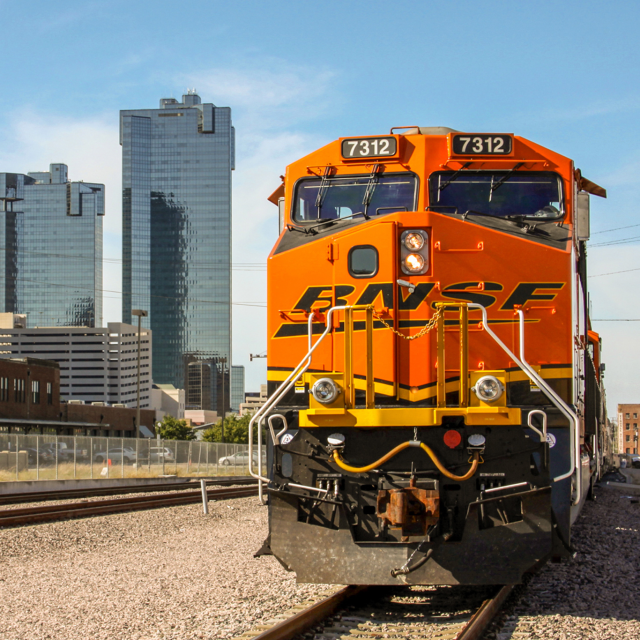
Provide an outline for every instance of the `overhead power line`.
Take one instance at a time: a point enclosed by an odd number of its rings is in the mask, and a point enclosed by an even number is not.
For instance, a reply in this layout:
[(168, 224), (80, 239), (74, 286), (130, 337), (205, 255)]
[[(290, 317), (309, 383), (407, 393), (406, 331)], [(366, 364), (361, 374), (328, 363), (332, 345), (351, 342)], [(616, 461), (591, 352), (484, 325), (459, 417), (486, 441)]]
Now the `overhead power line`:
[(631, 225), (610, 229), (594, 232), (590, 235), (594, 235), (616, 231), (640, 226), (640, 224), (634, 224), (632, 225)]
[(613, 275), (622, 273), (626, 273), (636, 271), (640, 271), (640, 268), (634, 268), (632, 269), (622, 270), (620, 271), (612, 272), (601, 274), (589, 275), (588, 278), (592, 278), (604, 276)]
[[(148, 294), (148, 297), (155, 298), (177, 300), (188, 302), (198, 302), (208, 304), (228, 304), (224, 301), (206, 300), (192, 297), (172, 296), (153, 294)], [(20, 277), (19, 280), (43, 285), (59, 287), (83, 291), (95, 291), (90, 287), (81, 287), (57, 283), (42, 281)], [(241, 306), (257, 307), (266, 308), (266, 303), (260, 302), (231, 302), (232, 305)], [(111, 293), (123, 295), (121, 291), (101, 289), (95, 289), (99, 293)]]
[(631, 243), (639, 239), (640, 239), (640, 236), (633, 236), (633, 237), (622, 239), (593, 244), (588, 245), (588, 248), (591, 249), (598, 247), (611, 246), (620, 244)]

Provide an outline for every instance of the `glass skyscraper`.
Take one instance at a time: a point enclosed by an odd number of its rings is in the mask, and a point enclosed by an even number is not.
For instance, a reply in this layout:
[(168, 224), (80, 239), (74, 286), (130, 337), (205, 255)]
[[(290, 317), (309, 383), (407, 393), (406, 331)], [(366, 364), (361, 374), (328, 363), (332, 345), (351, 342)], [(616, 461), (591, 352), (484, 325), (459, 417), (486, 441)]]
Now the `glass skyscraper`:
[[(189, 378), (196, 378), (195, 372), (210, 371), (212, 376), (205, 386), (212, 392), (201, 393), (200, 408), (222, 411), (222, 393), (226, 397), (224, 405), (229, 408), (229, 378), (231, 339), (231, 172), (234, 168), (234, 136), (230, 108), (203, 103), (195, 92), (189, 91), (180, 102), (172, 98), (160, 99), (160, 109), (125, 110), (120, 112), (120, 140), (123, 150), (123, 322), (131, 323), (131, 309), (146, 309), (150, 315), (143, 320), (153, 330), (153, 381), (158, 384), (171, 384), (189, 394)], [(207, 366), (193, 366), (200, 361)]]
[(102, 218), (104, 214), (105, 185), (68, 181), (66, 164), (51, 164), (49, 172), (37, 172), (26, 174), (0, 173), (0, 307), (2, 311), (27, 315), (27, 327), (78, 326), (96, 327), (102, 325), (102, 263), (103, 251)]

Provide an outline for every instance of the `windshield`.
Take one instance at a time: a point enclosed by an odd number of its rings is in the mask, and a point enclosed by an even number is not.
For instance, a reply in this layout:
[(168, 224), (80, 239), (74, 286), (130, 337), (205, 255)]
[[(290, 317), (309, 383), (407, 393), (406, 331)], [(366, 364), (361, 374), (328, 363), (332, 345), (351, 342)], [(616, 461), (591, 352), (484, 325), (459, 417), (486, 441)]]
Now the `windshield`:
[(562, 216), (563, 210), (561, 178), (557, 174), (550, 172), (511, 172), (507, 171), (485, 172), (459, 171), (461, 172), (440, 172), (430, 175), (430, 208), (437, 211), (441, 210), (445, 212), (455, 209), (461, 214), (467, 212), (485, 214), (498, 217), (519, 216), (554, 219)]
[(404, 174), (367, 176), (335, 176), (324, 180), (320, 178), (303, 179), (297, 184), (294, 206), (294, 220), (301, 222), (344, 218), (364, 213), (368, 216), (377, 216), (399, 211), (414, 211), (415, 207), (417, 180), (415, 174), (403, 173)]

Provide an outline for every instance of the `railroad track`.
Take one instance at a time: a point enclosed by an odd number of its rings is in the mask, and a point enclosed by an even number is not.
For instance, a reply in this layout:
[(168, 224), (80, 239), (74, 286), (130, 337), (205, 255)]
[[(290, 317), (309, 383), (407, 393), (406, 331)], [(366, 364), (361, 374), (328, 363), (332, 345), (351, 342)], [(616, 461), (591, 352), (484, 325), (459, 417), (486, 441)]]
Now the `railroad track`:
[[(184, 491), (180, 493), (171, 493), (148, 496), (133, 496), (121, 498), (21, 508), (0, 510), (0, 528), (14, 526), (40, 523), (50, 521), (110, 514), (129, 511), (151, 509), (179, 505), (197, 503), (202, 501), (201, 490), (197, 491)], [(210, 500), (222, 500), (257, 495), (258, 491), (257, 485), (231, 488), (208, 489), (207, 494)], [(174, 487), (165, 487), (165, 491), (171, 491)]]
[[(146, 485), (129, 485), (113, 486), (102, 488), (98, 487), (87, 489), (70, 489), (55, 491), (27, 492), (0, 494), (0, 505), (29, 503), (78, 498), (94, 497), (132, 493), (146, 493), (159, 491), (182, 490), (199, 487), (200, 483), (199, 479), (186, 482), (164, 482)], [(254, 485), (258, 482), (253, 478), (244, 476), (234, 477), (229, 476), (213, 479), (206, 479), (206, 484), (219, 486), (230, 485)]]
[(360, 640), (399, 639), (478, 640), (499, 611), (513, 588), (512, 584), (501, 587), (379, 587), (348, 586), (309, 606), (301, 605), (273, 621), (236, 638), (236, 640), (295, 640), (312, 637), (316, 640)]

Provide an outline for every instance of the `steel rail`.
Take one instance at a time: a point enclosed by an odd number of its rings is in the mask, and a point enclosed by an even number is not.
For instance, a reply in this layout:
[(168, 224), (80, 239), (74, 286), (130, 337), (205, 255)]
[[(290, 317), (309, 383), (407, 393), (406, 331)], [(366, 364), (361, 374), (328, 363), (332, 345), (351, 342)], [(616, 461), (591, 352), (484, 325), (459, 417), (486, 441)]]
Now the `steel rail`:
[[(358, 586), (352, 585), (343, 588), (330, 596), (297, 613), (293, 616), (254, 636), (251, 640), (291, 640), (297, 636), (308, 631), (336, 612), (347, 600), (364, 593), (368, 590), (378, 588), (374, 586)], [(513, 589), (513, 585), (506, 585), (492, 598), (484, 601), (475, 613), (455, 636), (452, 640), (478, 640), (498, 613)], [(247, 638), (248, 634), (242, 634), (242, 639)]]
[[(187, 482), (164, 482), (147, 485), (127, 485), (81, 489), (68, 489), (34, 492), (25, 492), (0, 494), (0, 505), (80, 498), (133, 493), (154, 492), (189, 489), (199, 486), (199, 479)], [(206, 478), (206, 484), (222, 486), (231, 484), (244, 485), (252, 485), (257, 484), (255, 480), (247, 476), (238, 476), (237, 478), (229, 477), (218, 479)]]
[[(150, 509), (187, 504), (198, 503), (203, 499), (200, 490), (184, 492), (180, 494), (171, 493), (163, 495), (145, 496), (140, 496), (76, 503), (0, 510), (0, 528), (5, 527), (82, 517), (110, 514), (129, 511)], [(248, 487), (213, 489), (207, 491), (208, 499), (221, 500), (253, 496), (257, 494), (257, 485)]]
[(461, 631), (455, 638), (455, 640), (478, 640), (501, 609), (506, 599), (513, 592), (514, 585), (504, 585), (494, 597), (488, 600), (484, 601), (480, 607)]
[(288, 619), (283, 621), (255, 636), (254, 640), (290, 640), (297, 635), (305, 632), (332, 614), (347, 600), (371, 587), (349, 585)]

